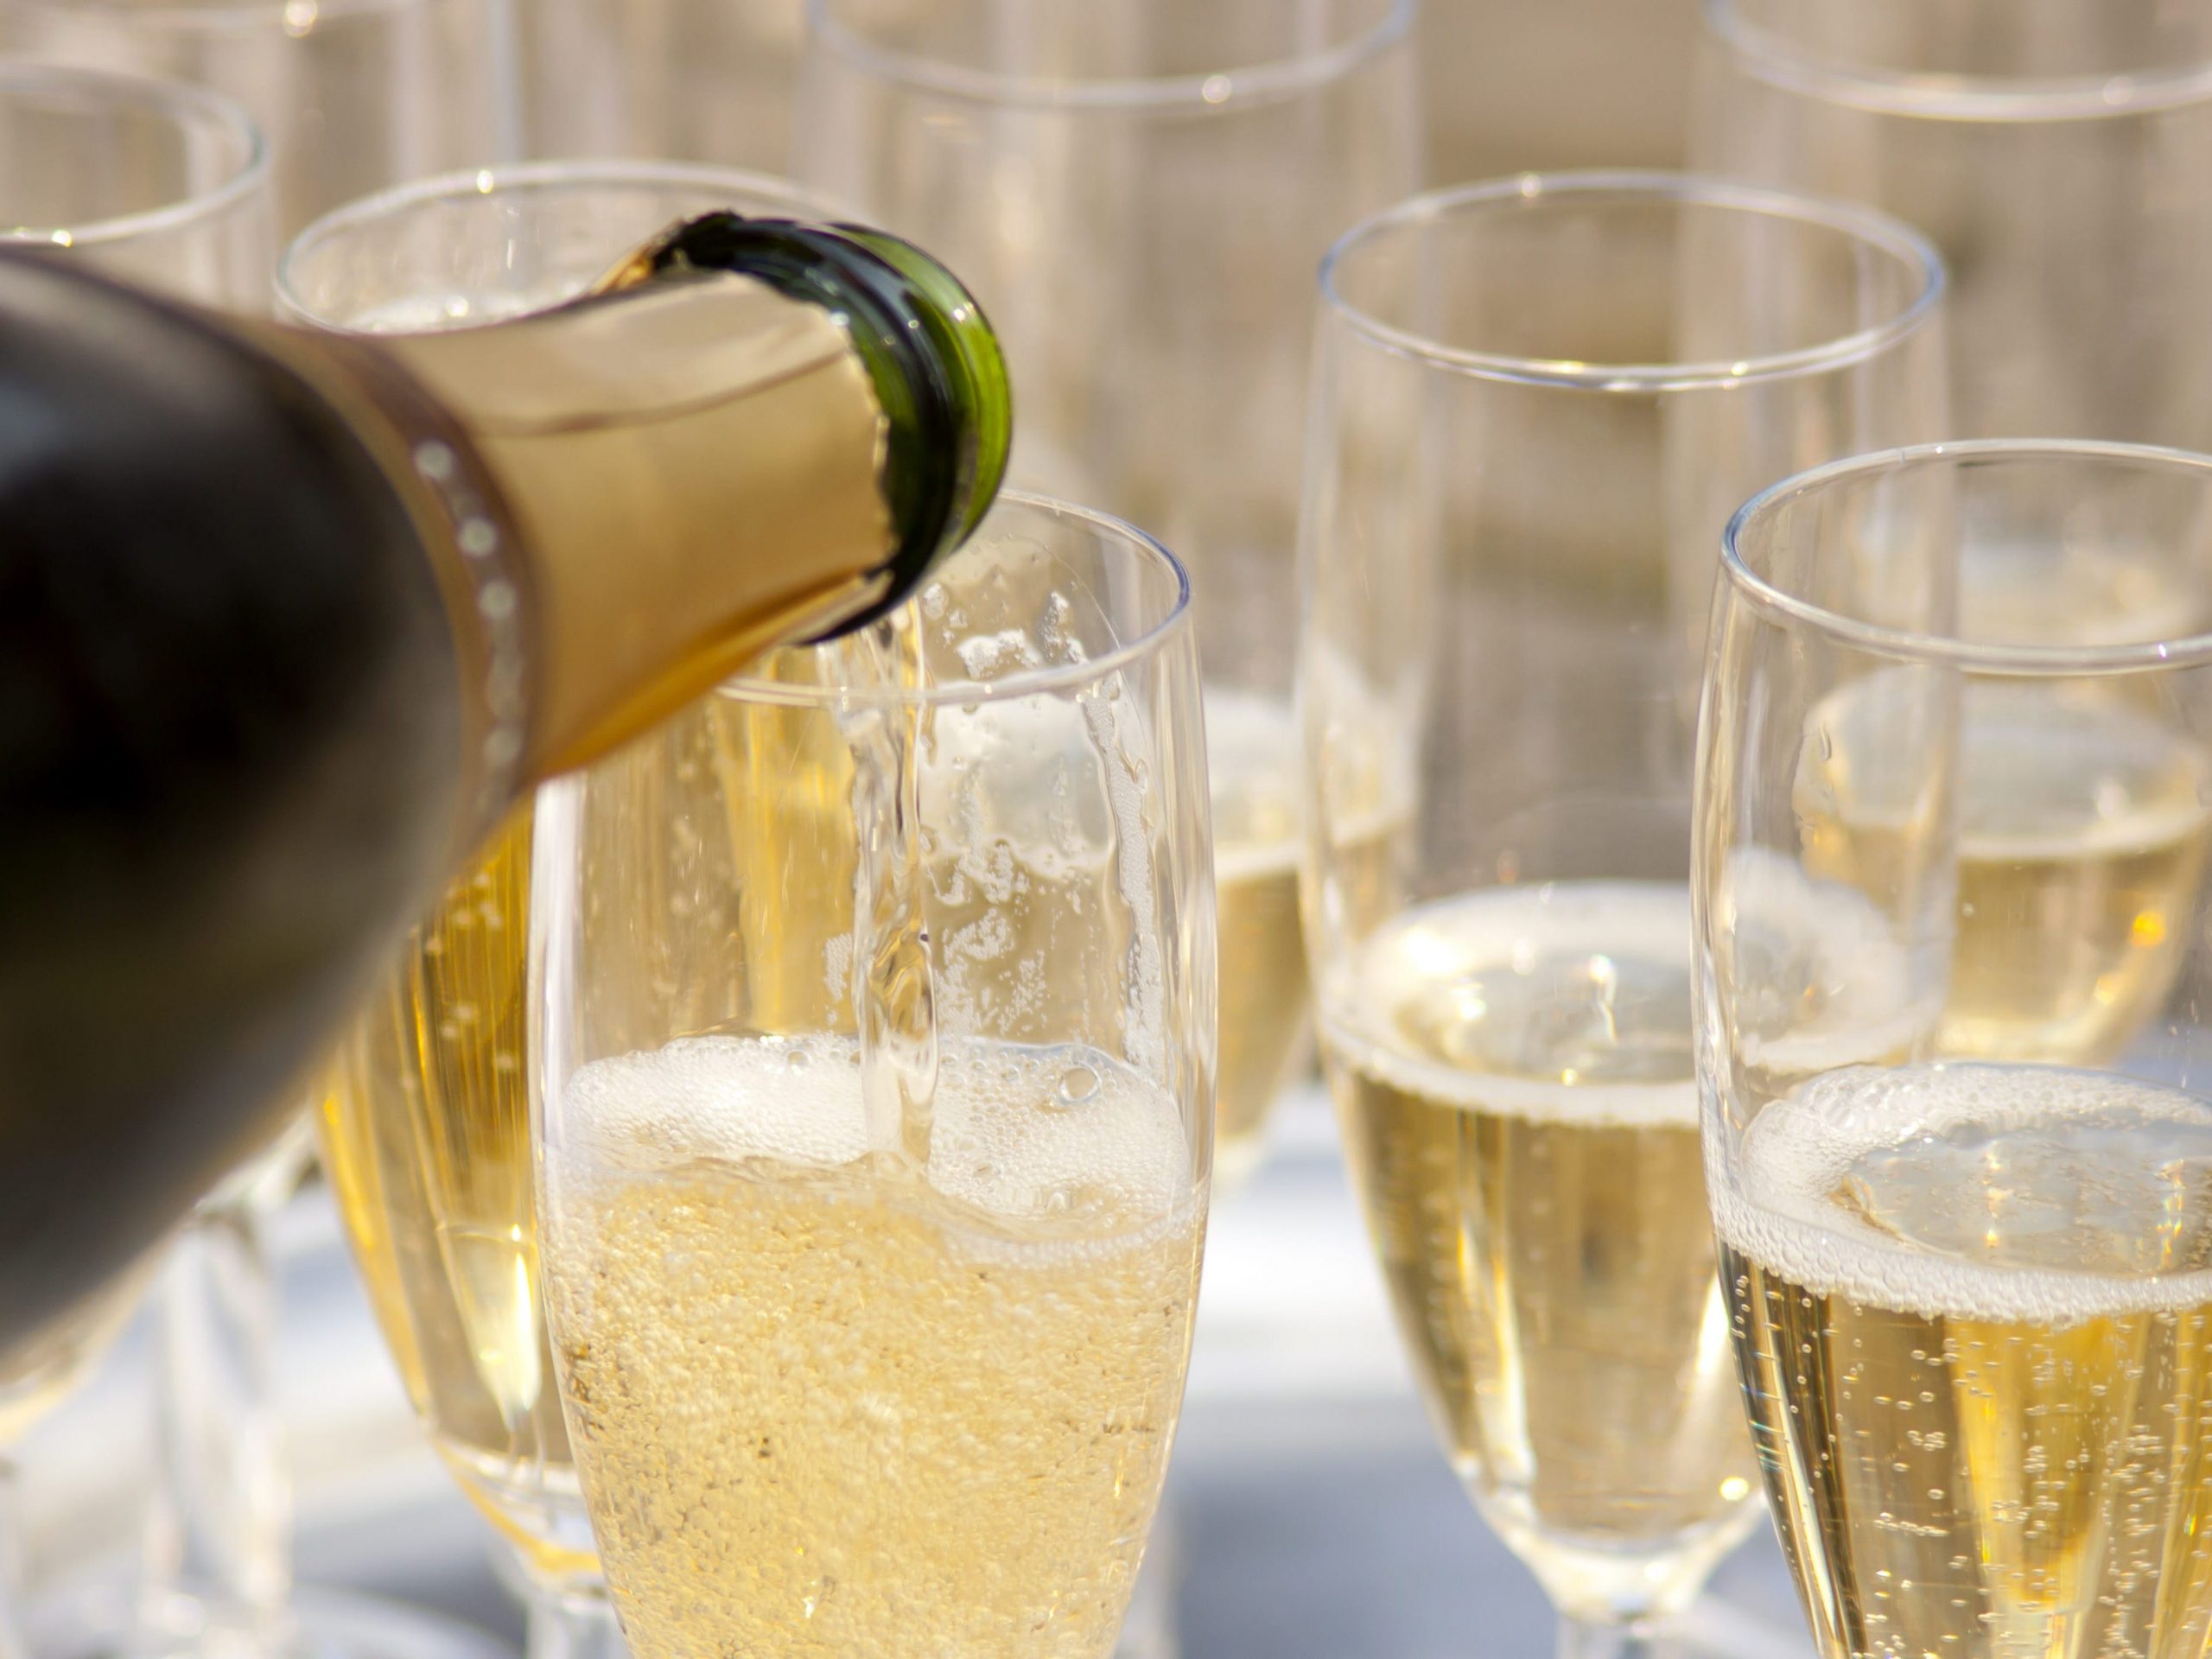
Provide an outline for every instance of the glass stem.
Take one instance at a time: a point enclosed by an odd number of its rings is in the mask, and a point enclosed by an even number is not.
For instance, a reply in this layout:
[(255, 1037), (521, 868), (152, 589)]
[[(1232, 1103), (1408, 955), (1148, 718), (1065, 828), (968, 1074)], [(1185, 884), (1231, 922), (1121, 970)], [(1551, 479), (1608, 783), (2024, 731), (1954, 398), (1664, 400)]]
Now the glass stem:
[(565, 1586), (548, 1582), (524, 1569), (529, 1578), (525, 1659), (626, 1659), (626, 1651), (610, 1598), (602, 1590)]
[(1662, 1651), (1649, 1624), (1638, 1621), (1573, 1617), (1563, 1611), (1559, 1616), (1555, 1659), (1655, 1659)]
[(202, 1599), (246, 1630), (273, 1638), (281, 1630), (291, 1592), (291, 1497), (280, 1420), (272, 1395), (279, 1291), (268, 1241), (269, 1224), (297, 1175), (299, 1154), (286, 1147), (204, 1204), (175, 1243), (162, 1269), (156, 1389), (157, 1471), (144, 1525), (145, 1581), (150, 1608), (175, 1595)]

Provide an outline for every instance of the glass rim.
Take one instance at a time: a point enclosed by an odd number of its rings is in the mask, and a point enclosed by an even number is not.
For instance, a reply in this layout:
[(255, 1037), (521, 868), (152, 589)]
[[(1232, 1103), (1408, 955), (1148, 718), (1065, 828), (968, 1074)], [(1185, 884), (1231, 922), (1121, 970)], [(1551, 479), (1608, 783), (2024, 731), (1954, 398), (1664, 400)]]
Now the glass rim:
[(67, 226), (0, 226), (0, 245), (78, 247), (112, 245), (186, 227), (224, 214), (264, 187), (271, 171), (269, 148), (259, 127), (240, 104), (207, 88), (181, 82), (29, 60), (0, 60), (0, 100), (22, 93), (67, 92), (86, 94), (105, 108), (130, 106), (167, 119), (180, 131), (199, 127), (224, 133), (238, 145), (238, 168), (219, 184), (161, 206)]
[(1742, 18), (1736, 0), (1704, 0), (1707, 28), (1746, 73), (1783, 90), (1875, 111), (1922, 118), (1997, 124), (2103, 119), (2161, 111), (2212, 100), (2212, 59), (2163, 67), (2072, 76), (1999, 76), (1890, 69), (1806, 53), (1774, 32)]
[(398, 213), (441, 202), (584, 188), (699, 188), (724, 191), (788, 204), (796, 214), (849, 216), (849, 209), (787, 178), (704, 162), (608, 158), (536, 161), (458, 170), (404, 182), (353, 199), (315, 218), (291, 237), (276, 260), (270, 282), (282, 315), (327, 327), (343, 327), (298, 298), (294, 276), (300, 263), (312, 257), (334, 238), (376, 224)]
[(2007, 438), (1926, 443), (1862, 454), (1815, 467), (1770, 485), (1736, 509), (1722, 534), (1721, 566), (1733, 590), (1770, 620), (1813, 632), (1865, 652), (1896, 660), (2017, 678), (2116, 675), (2212, 665), (2212, 632), (2115, 645), (2074, 645), (1989, 643), (1864, 621), (1806, 598), (1752, 570), (1742, 546), (1749, 532), (1793, 501), (1859, 478), (1934, 465), (1950, 467), (1993, 461), (2116, 463), (2141, 470), (2193, 474), (2212, 492), (2212, 455), (2158, 446), (2088, 440)]
[[(1386, 350), (1473, 378), (1593, 392), (1639, 394), (1711, 389), (1821, 372), (1864, 361), (1917, 332), (1936, 315), (1950, 279), (1942, 255), (1921, 232), (1899, 219), (1859, 204), (1775, 190), (1686, 172), (1634, 168), (1522, 173), (1419, 194), (1359, 222), (1336, 239), (1320, 263), (1318, 282), (1322, 302), (1341, 324)], [(1384, 321), (1345, 298), (1338, 282), (1343, 267), (1366, 243), (1390, 232), (1465, 213), (1575, 197), (1618, 199), (1715, 208), (1832, 231), (1891, 256), (1920, 277), (1916, 292), (1897, 313), (1860, 329), (1812, 346), (1746, 358), (1666, 363), (1603, 364), (1457, 347)]]
[[(1183, 563), (1155, 537), (1114, 514), (1040, 493), (1010, 489), (1000, 491), (990, 511), (1009, 505), (1082, 524), (1130, 551), (1140, 566), (1164, 572), (1173, 582), (1172, 600), (1163, 615), (1110, 650), (1081, 661), (1020, 671), (990, 680), (936, 681), (913, 691), (862, 690), (849, 687), (813, 686), (762, 679), (741, 673), (720, 683), (709, 695), (739, 702), (818, 709), (837, 709), (868, 705), (930, 709), (950, 705), (963, 707), (1076, 690), (1154, 656), (1190, 629), (1191, 582)], [(976, 535), (988, 533), (988, 514)]]
[(74, 16), (90, 16), (109, 24), (175, 35), (226, 33), (273, 28), (299, 38), (310, 35), (318, 22), (422, 10), (443, 3), (445, 0), (185, 0), (184, 3), (145, 4), (137, 0), (0, 0), (0, 10), (67, 12)]
[(1186, 109), (1198, 112), (1224, 111), (1255, 104), (1273, 102), (1345, 79), (1408, 35), (1419, 0), (1385, 0), (1380, 19), (1339, 42), (1313, 53), (1198, 73), (1155, 76), (1049, 77), (971, 69), (920, 54), (877, 45), (830, 15), (836, 0), (805, 0), (807, 31), (855, 67), (881, 80), (951, 99), (1043, 110), (1152, 111)]

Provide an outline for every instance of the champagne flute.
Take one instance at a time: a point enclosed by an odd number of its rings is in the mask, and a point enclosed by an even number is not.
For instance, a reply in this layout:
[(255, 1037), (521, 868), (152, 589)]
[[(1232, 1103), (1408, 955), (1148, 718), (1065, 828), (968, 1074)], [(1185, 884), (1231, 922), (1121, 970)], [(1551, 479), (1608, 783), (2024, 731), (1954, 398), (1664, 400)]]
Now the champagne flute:
[(1158, 1498), (1183, 1388), (1208, 1189), (1213, 1048), (1213, 940), (1203, 724), (1183, 574), (1164, 550), (1117, 520), (1039, 498), (1006, 497), (904, 616), (898, 650), (785, 652), (589, 772), (540, 792), (532, 876), (541, 1249), (570, 1445), (628, 1641), (639, 1659), (696, 1652), (1103, 1656), (1114, 1644)]
[(1534, 1570), (1559, 1609), (1563, 1656), (1637, 1651), (1653, 1622), (1681, 1610), (1752, 1520), (1755, 1477), (1735, 1395), (1699, 1165), (1688, 953), (1689, 718), (1704, 631), (1682, 618), (1709, 601), (1718, 531), (1733, 498), (1815, 456), (1942, 429), (1940, 262), (1913, 232), (1865, 210), (1661, 173), (1527, 175), (1414, 200), (1349, 232), (1325, 264), (1302, 555), (1309, 943), (1323, 1046), (1355, 1177), (1405, 1344), (1450, 1459), (1486, 1519)]
[(1312, 270), (1338, 232), (1417, 186), (1420, 131), (1408, 34), (1412, 0), (1330, 0), (1294, 7), (1264, 0), (1168, 1), (1011, 11), (988, 0), (811, 0), (795, 162), (801, 175), (934, 250), (967, 279), (1001, 329), (1023, 416), (1014, 480), (1122, 514), (1159, 533), (1190, 565), (1206, 687), (1223, 967), (1217, 1171), (1230, 1185), (1257, 1164), (1273, 1104), (1311, 1056), (1297, 896), (1297, 738), (1292, 711), (1295, 528)]
[(1707, 29), (1689, 137), (1692, 166), (1764, 184), (1863, 200), (1916, 225), (1940, 248), (1954, 276), (1951, 331), (1955, 436), (2075, 435), (2212, 448), (2212, 322), (2200, 300), (2212, 276), (2212, 13), (2157, 0), (1706, 0)]
[[(613, 1649), (616, 1640), (555, 1393), (545, 1338), (529, 1171), (524, 986), (531, 812), (524, 807), (497, 831), (410, 938), (392, 974), (343, 1046), (317, 1121), (323, 1160), (379, 1322), (424, 1428), (461, 1485), (507, 1542), (531, 1610), (530, 1651), (539, 1659)], [(372, 198), (326, 218), (295, 241), (279, 272), (279, 311), (324, 327), (393, 333), (462, 326), (556, 303), (586, 287), (629, 250), (672, 220), (721, 207), (769, 217), (821, 218), (835, 212), (784, 182), (726, 169), (676, 163), (608, 162), (537, 165), (429, 181)]]
[(496, 59), (504, 0), (0, 0), (0, 53), (206, 86), (237, 100), (257, 122), (270, 146), (276, 235), (288, 238), (316, 216), (367, 193), (429, 173), (499, 161), (513, 146)]
[[(2212, 639), (2205, 635), (2204, 526), (2212, 520), (2212, 459), (2171, 450), (2076, 442), (1993, 439), (1862, 455), (1773, 485), (1730, 524), (1704, 699), (1693, 880), (1706, 1161), (1735, 1355), (1777, 1523), (1823, 1655), (2177, 1655), (2201, 1652), (2211, 1622), (2212, 1218), (2206, 1212), (2206, 857), (2212, 802)], [(2022, 615), (2020, 594), (2066, 604), (2045, 566), (2061, 556), (2126, 568), (2167, 600), (2136, 613), (2160, 626), (2088, 645)], [(1833, 916), (1822, 953), (1791, 953), (1779, 923), (1801, 909)]]

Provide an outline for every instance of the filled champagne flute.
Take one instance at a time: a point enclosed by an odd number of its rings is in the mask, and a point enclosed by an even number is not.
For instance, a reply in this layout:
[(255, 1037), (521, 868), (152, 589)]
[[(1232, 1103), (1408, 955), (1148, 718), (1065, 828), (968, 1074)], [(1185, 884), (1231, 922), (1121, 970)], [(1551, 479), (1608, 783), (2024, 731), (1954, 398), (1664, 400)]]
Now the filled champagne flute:
[[(605, 1593), (574, 1472), (545, 1338), (530, 1170), (524, 998), (531, 810), (525, 804), (493, 833), (409, 937), (392, 969), (341, 1046), (317, 1114), (321, 1152), (372, 1304), (423, 1427), (461, 1485), (511, 1546), (530, 1593), (533, 1655), (583, 1653), (611, 1638)], [(318, 223), (293, 245), (279, 273), (280, 310), (322, 327), (388, 335), (440, 332), (547, 307), (588, 287), (632, 248), (671, 221), (718, 210), (776, 219), (835, 216), (823, 204), (773, 179), (692, 164), (607, 162), (531, 167), (434, 181), (371, 199)]]
[[(1694, 875), (1706, 1160), (1733, 1346), (1776, 1522), (1824, 1656), (2178, 1656), (2202, 1653), (2212, 1626), (2212, 1106), (2204, 1099), (2208, 828), (2212, 826), (2212, 664), (2202, 539), (2212, 514), (2212, 458), (2133, 446), (2031, 440), (1958, 442), (1864, 455), (1774, 485), (1729, 525), (1705, 693)], [(2069, 637), (2044, 610), (2073, 607), (2053, 562), (2099, 566), (2157, 596), (2138, 630)], [(1830, 931), (1825, 957), (1788, 949), (1782, 900), (1855, 918)]]
[(1408, 0), (1330, 0), (1290, 8), (1268, 0), (1147, 0), (1107, 7), (1056, 3), (1016, 15), (987, 0), (918, 7), (902, 0), (810, 0), (794, 165), (801, 176), (938, 252), (968, 278), (1000, 327), (1023, 414), (1014, 481), (1122, 513), (1162, 537), (1192, 569), (1206, 690), (1222, 957), (1217, 1174), (1230, 1184), (1257, 1165), (1271, 1108), (1312, 1055), (1297, 896), (1297, 735), (1292, 705), (1296, 588), (1293, 564), (1313, 269), (1342, 228), (1417, 188), (1421, 137)]
[(1691, 166), (1765, 185), (1859, 200), (1918, 226), (1950, 265), (1955, 435), (1971, 437), (2062, 435), (2212, 448), (2212, 324), (2199, 300), (2212, 276), (2212, 15), (2201, 6), (2147, 0), (1704, 0), (1706, 24), (1688, 132)]
[(1183, 574), (1158, 544), (1115, 519), (1037, 497), (1008, 497), (893, 622), (839, 649), (781, 653), (539, 801), (531, 880), (531, 969), (537, 1024), (539, 1250), (570, 1446), (631, 1652), (644, 1659), (702, 1652), (1103, 1657), (1113, 1647), (1158, 1500), (1182, 1393), (1209, 1186), (1214, 1040), (1212, 912), (1203, 720)]
[(269, 143), (276, 235), (289, 238), (313, 219), (363, 194), (434, 172), (505, 160), (513, 149), (512, 99), (500, 67), (504, 0), (0, 0), (0, 54), (202, 85), (236, 100), (253, 116)]
[[(1725, 1309), (1703, 1199), (1693, 1074), (1688, 874), (1690, 722), (1719, 531), (1736, 493), (1814, 457), (1942, 429), (1941, 264), (1916, 233), (1865, 210), (1660, 173), (1527, 175), (1414, 200), (1350, 232), (1325, 264), (1302, 550), (1307, 938), (1323, 1048), (1355, 1179), (1405, 1345), (1448, 1456), (1484, 1516), (1536, 1573), (1559, 1609), (1563, 1655), (1624, 1652), (1687, 1605), (1755, 1514), (1755, 1471), (1725, 1345)], [(1820, 952), (1830, 917), (1793, 917), (1795, 946)]]

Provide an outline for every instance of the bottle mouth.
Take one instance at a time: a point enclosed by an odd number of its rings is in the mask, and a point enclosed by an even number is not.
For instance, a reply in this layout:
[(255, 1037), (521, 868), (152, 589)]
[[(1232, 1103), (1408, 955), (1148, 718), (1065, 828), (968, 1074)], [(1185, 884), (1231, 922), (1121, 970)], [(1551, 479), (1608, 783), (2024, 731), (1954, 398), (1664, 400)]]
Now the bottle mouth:
[(887, 580), (881, 597), (820, 638), (838, 638), (880, 618), (909, 598), (933, 568), (971, 534), (994, 501), (1006, 471), (1011, 440), (1011, 401), (1004, 359), (995, 333), (977, 302), (950, 270), (912, 244), (878, 230), (851, 225), (824, 225), (716, 212), (672, 226), (608, 279), (618, 283), (626, 273), (683, 269), (729, 270), (753, 277), (787, 296), (832, 311), (844, 325), (870, 378), (888, 428), (883, 488), (897, 540), (878, 573)]

